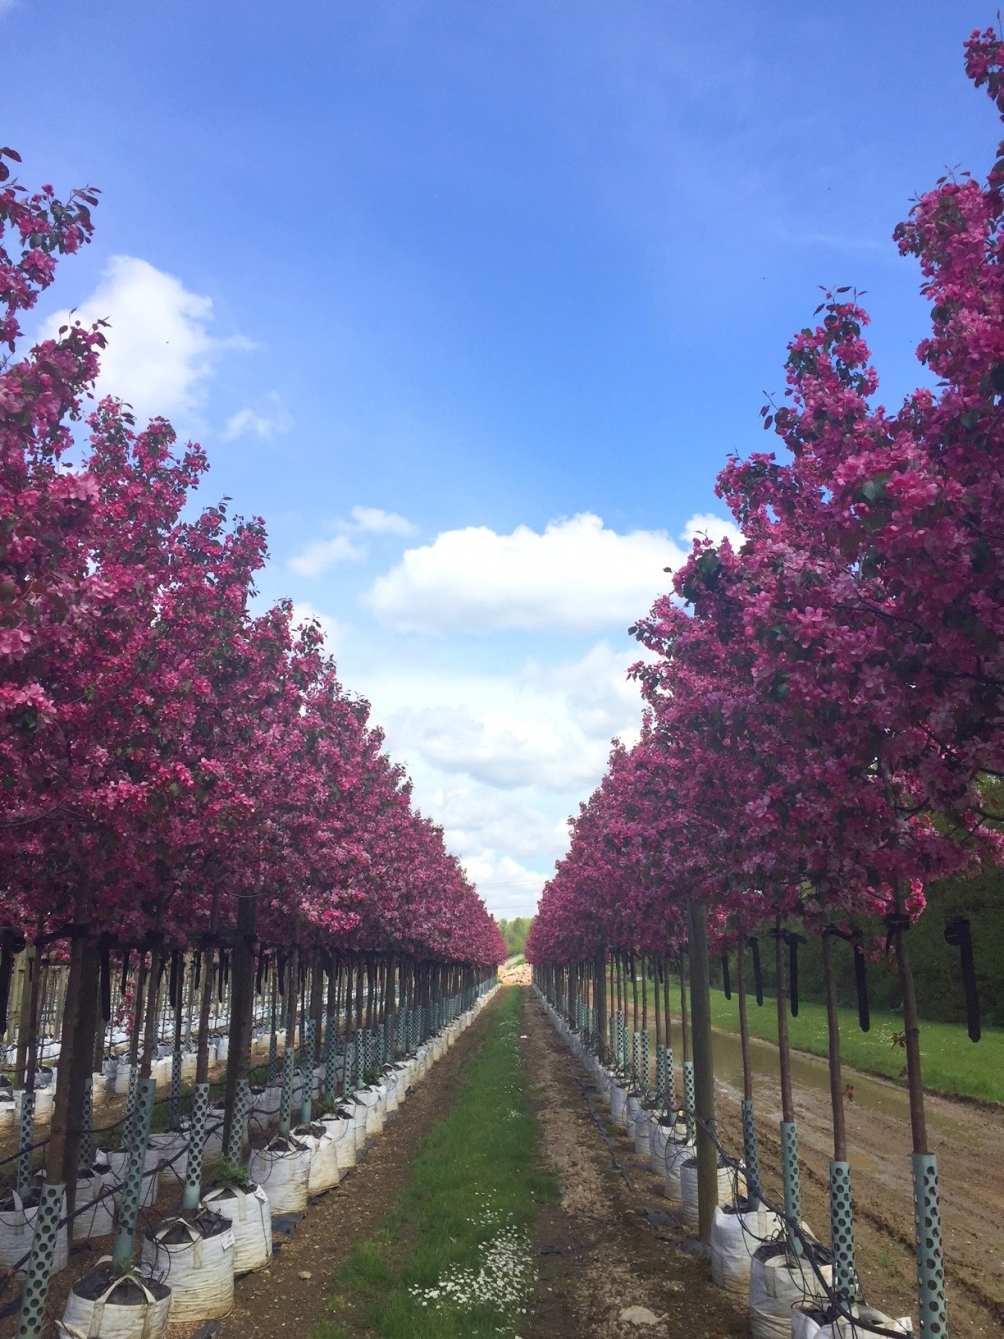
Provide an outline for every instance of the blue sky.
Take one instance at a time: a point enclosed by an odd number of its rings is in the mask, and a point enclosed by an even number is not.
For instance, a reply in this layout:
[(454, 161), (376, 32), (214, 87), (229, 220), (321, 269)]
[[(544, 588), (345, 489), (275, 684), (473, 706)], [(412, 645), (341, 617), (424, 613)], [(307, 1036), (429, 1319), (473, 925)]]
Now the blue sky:
[(758, 415), (764, 392), (782, 388), (785, 341), (812, 316), (821, 284), (864, 288), (884, 400), (893, 401), (921, 377), (913, 354), (926, 317), (914, 263), (899, 258), (889, 236), (914, 196), (953, 164), (985, 172), (1001, 132), (989, 101), (963, 78), (961, 40), (994, 20), (994, 4), (773, 0), (287, 0), (277, 3), (0, 0), (0, 42), (5, 50), (2, 139), (22, 152), (24, 182), (102, 188), (96, 243), (63, 266), (38, 328), (66, 306), (113, 319), (104, 385), (204, 442), (213, 465), (203, 496), (230, 495), (236, 511), (267, 518), (273, 557), (261, 588), (322, 616), (346, 684), (371, 698), (393, 754), (410, 766), (421, 806), (439, 820), (498, 914), (526, 912), (565, 841), (563, 819), (599, 780), (610, 737), (636, 727), (639, 705), (623, 674), (634, 653), (625, 627), (649, 605), (696, 528), (718, 533), (714, 477), (727, 455), (764, 447)]

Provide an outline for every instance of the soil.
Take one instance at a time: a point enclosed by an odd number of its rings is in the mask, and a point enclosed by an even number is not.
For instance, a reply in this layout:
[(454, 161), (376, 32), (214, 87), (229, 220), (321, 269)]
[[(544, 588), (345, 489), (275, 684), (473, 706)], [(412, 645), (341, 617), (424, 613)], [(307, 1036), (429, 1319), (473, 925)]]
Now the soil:
[[(540, 1272), (527, 1339), (616, 1339), (643, 1334), (658, 1339), (723, 1339), (748, 1335), (748, 1317), (710, 1280), (710, 1265), (662, 1196), (662, 1183), (633, 1152), (633, 1145), (609, 1124), (605, 1107), (585, 1070), (576, 1062), (533, 994), (529, 994), (524, 1019), (531, 1092), (541, 1125), (544, 1154), (557, 1173), (564, 1192), (558, 1204), (543, 1208), (534, 1234)], [(659, 1319), (643, 1327), (620, 1318), (621, 1312), (641, 1306)]]
[[(952, 1338), (1000, 1334), (1004, 1318), (1004, 1218), (1001, 1183), (996, 1180), (1004, 1155), (1004, 1109), (929, 1095), (926, 1100), (930, 1147), (938, 1157), (949, 1324)], [(849, 1102), (845, 1102), (858, 1266), (868, 1303), (894, 1316), (917, 1315), (910, 1128), (908, 1120)], [(832, 1156), (831, 1113), (827, 1094), (801, 1085), (795, 1092), (804, 1218), (823, 1241), (829, 1240), (828, 1165)], [(755, 1090), (758, 1134), (766, 1192), (780, 1202), (780, 1100), (773, 1084), (762, 1083)], [(740, 1092), (720, 1083), (717, 1087), (719, 1121), (725, 1147), (741, 1151)], [(844, 1073), (853, 1086), (854, 1073)]]

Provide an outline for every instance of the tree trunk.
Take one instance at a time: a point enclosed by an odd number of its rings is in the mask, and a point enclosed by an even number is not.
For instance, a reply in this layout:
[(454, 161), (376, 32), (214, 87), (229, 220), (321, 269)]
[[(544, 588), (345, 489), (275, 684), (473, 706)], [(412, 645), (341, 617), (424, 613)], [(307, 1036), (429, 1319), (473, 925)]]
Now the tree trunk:
[(68, 1213), (72, 1214), (74, 1207), (84, 1108), (92, 1066), (99, 991), (99, 952), (97, 940), (79, 937), (71, 940), (68, 979), (63, 1011), (60, 1053), (53, 1113), (47, 1152), (47, 1181), (65, 1183)]
[(699, 1238), (706, 1243), (710, 1242), (712, 1222), (718, 1199), (718, 1154), (711, 1134), (716, 1128), (715, 1094), (712, 1049), (711, 1004), (707, 935), (707, 915), (705, 906), (688, 900), (689, 944), (696, 1114), (698, 1118), (696, 1147), (699, 1205)]
[(254, 954), (256, 925), (257, 893), (245, 893), (238, 900), (236, 935), (233, 945), (230, 998), (230, 1027), (225, 1090), (223, 1145), (225, 1150), (230, 1148), (230, 1136), (233, 1123), (238, 1084), (250, 1076), (250, 1052), (255, 970)]

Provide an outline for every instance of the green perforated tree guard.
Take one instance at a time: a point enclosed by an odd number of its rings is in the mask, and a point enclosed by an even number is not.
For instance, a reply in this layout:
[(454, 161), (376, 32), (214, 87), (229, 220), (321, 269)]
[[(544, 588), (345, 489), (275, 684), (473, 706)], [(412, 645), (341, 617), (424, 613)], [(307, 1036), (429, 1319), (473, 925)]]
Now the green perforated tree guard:
[(274, 1024), (274, 1017), (270, 1034), (269, 1051), (266, 1079), (266, 1085), (270, 1087), (275, 1085), (277, 1073), (277, 1061), (278, 1057), (277, 1044), (277, 1033)]
[(292, 1094), (295, 1063), (295, 1054), (293, 1045), (289, 1043), (286, 1048), (284, 1056), (279, 1116), (279, 1133), (285, 1137), (290, 1134)]
[(18, 1339), (38, 1339), (42, 1332), (49, 1289), (53, 1256), (56, 1246), (64, 1193), (64, 1184), (47, 1184), (43, 1186), (40, 1204), (36, 1218), (30, 1259), (27, 1267), (22, 1295), (17, 1332)]
[(244, 1139), (247, 1117), (250, 1105), (250, 1085), (247, 1078), (238, 1079), (235, 1092), (233, 1116), (231, 1123), (227, 1148), (225, 1155), (227, 1164), (234, 1168), (242, 1166)]
[(180, 1129), (181, 1115), (181, 1088), (182, 1054), (181, 1049), (175, 1049), (172, 1054), (172, 1066), (170, 1090), (169, 1115), (169, 1123), (171, 1128), (175, 1130)]
[(668, 1045), (665, 1049), (665, 1061), (664, 1090), (666, 1107), (669, 1112), (676, 1112), (676, 1099), (675, 1080), (673, 1048)]
[(915, 1153), (912, 1157), (917, 1255), (920, 1339), (947, 1339), (948, 1331), (936, 1155)]
[(747, 1186), (747, 1197), (751, 1208), (760, 1204), (761, 1184), (753, 1101), (745, 1098), (742, 1102), (742, 1123), (745, 1171)]
[(782, 1121), (780, 1125), (782, 1168), (788, 1248), (794, 1254), (802, 1254), (802, 1246), (795, 1229), (800, 1225), (802, 1218), (797, 1136), (795, 1123)]
[(35, 1091), (22, 1093), (16, 1182), (18, 1192), (22, 1197), (26, 1194), (31, 1177), (31, 1153), (34, 1135)]
[(93, 1079), (88, 1079), (85, 1090), (81, 1116), (81, 1134), (78, 1159), (78, 1167), (83, 1168), (90, 1168), (94, 1162), (95, 1150), (93, 1135)]
[(308, 1023), (305, 1049), (301, 1064), (302, 1084), (302, 1096), (301, 1123), (309, 1124), (311, 1119), (314, 1058), (316, 1054), (316, 1022), (315, 1018), (310, 1018)]
[(334, 1104), (336, 1083), (338, 1035), (336, 1019), (331, 1018), (327, 1024), (324, 1037), (324, 1067), (325, 1071), (324, 1084), (325, 1105), (329, 1107)]
[(685, 1061), (682, 1066), (683, 1072), (684, 1098), (684, 1110), (688, 1139), (694, 1139), (696, 1135), (696, 1126), (695, 1115), (696, 1101), (694, 1067), (692, 1061)]
[(857, 1298), (858, 1286), (855, 1263), (854, 1239), (850, 1177), (850, 1166), (846, 1161), (830, 1161), (830, 1197), (831, 1237), (833, 1260), (833, 1285), (838, 1298), (846, 1304)]
[(200, 1202), (203, 1160), (209, 1099), (209, 1083), (200, 1083), (195, 1086), (192, 1112), (189, 1129), (189, 1141), (185, 1185), (183, 1196), (183, 1210), (195, 1210)]
[(133, 1138), (123, 1186), (118, 1230), (113, 1251), (113, 1265), (118, 1271), (124, 1269), (132, 1257), (145, 1169), (145, 1160), (155, 1095), (155, 1081), (151, 1078), (144, 1078), (137, 1083), (137, 1106), (133, 1129)]

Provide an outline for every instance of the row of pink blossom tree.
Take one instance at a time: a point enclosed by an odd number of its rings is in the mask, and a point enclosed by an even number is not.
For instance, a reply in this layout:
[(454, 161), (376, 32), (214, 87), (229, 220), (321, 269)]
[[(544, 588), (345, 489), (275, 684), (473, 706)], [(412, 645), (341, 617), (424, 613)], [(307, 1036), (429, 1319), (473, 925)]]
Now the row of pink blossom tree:
[[(764, 427), (780, 436), (788, 453), (729, 460), (717, 483), (742, 533), (741, 543), (698, 541), (666, 597), (632, 630), (654, 657), (636, 668), (649, 706), (643, 737), (634, 749), (615, 748), (607, 776), (573, 824), (572, 849), (546, 890), (526, 953), (536, 963), (573, 963), (614, 948), (670, 954), (688, 934), (687, 904), (708, 908), (713, 934), (725, 940), (773, 917), (796, 913), (808, 927), (848, 929), (860, 918), (882, 916), (901, 979), (917, 1185), (929, 1189), (934, 1175), (925, 1126), (917, 1014), (907, 945), (909, 924), (924, 910), (924, 884), (1002, 856), (987, 782), (1004, 771), (1004, 142), (984, 184), (965, 173), (941, 178), (894, 233), (901, 253), (918, 258), (933, 322), (917, 353), (931, 378), (892, 412), (876, 401), (878, 380), (862, 335), (869, 319), (847, 288), (827, 293), (812, 325), (789, 344), (785, 396), (763, 409)], [(966, 42), (966, 71), (1004, 113), (1004, 43), (990, 30)]]
[(223, 503), (191, 517), (191, 495), (208, 465), (199, 446), (178, 448), (170, 424), (157, 419), (140, 431), (126, 406), (108, 398), (85, 412), (105, 341), (104, 329), (73, 324), (21, 353), (21, 319), (52, 281), (57, 261), (91, 239), (95, 192), (85, 189), (60, 202), (49, 186), (31, 195), (10, 178), (16, 152), (0, 150), (0, 335), (7, 350), (0, 368), (0, 925), (6, 961), (22, 945), (66, 941), (70, 971), (48, 1165), (50, 1181), (72, 1181), (76, 1171), (83, 1097), (91, 1066), (98, 959), (110, 947), (166, 954), (209, 943), (233, 944), (234, 962), (269, 945), (488, 967), (505, 957), (500, 934), (438, 829), (413, 807), (408, 779), (382, 750), (382, 733), (370, 724), (368, 703), (344, 691), (313, 623), (296, 629), (290, 603), (254, 613), (255, 577), (267, 558), (263, 524), (229, 517)]

